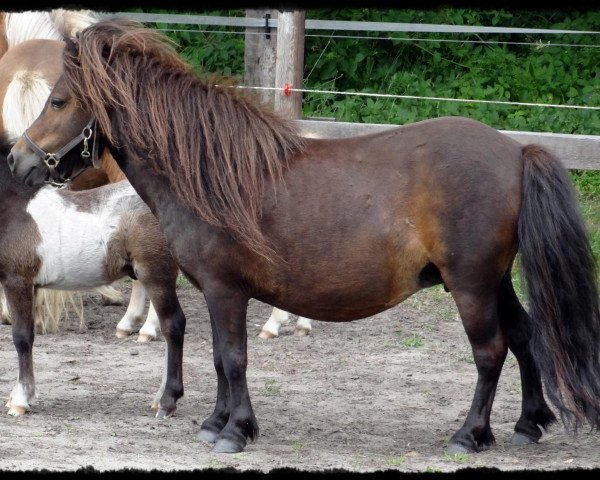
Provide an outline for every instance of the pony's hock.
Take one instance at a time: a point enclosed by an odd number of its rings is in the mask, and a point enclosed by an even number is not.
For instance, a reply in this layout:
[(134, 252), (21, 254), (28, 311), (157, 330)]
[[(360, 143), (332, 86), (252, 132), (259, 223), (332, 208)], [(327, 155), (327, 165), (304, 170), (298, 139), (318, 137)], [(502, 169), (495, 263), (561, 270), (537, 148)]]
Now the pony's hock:
[[(566, 423), (600, 425), (600, 331), (594, 260), (569, 177), (559, 161), (541, 146), (523, 145), (484, 124), (458, 117), (432, 119), (381, 132), (344, 139), (316, 139), (299, 137), (291, 123), (224, 89), (203, 83), (166, 43), (162, 35), (130, 21), (102, 21), (82, 31), (77, 43), (67, 42), (64, 58), (64, 73), (51, 94), (63, 107), (46, 109), (28, 130), (30, 138), (45, 151), (74, 137), (94, 116), (98, 122), (98, 133), (131, 183), (157, 217), (176, 262), (196, 286), (201, 285), (211, 319), (217, 390), (214, 412), (202, 423), (200, 437), (214, 442), (216, 451), (238, 452), (259, 433), (246, 381), (246, 308), (251, 297), (310, 318), (345, 321), (364, 318), (393, 307), (421, 289), (441, 282), (448, 288), (456, 304), (473, 351), (478, 378), (471, 406), (462, 427), (450, 438), (449, 450), (476, 452), (495, 444), (489, 420), (499, 377), (509, 348), (518, 360), (522, 383), (522, 412), (515, 426), (515, 444), (535, 442), (555, 418), (543, 396), (542, 377), (550, 399), (561, 412)], [(49, 171), (22, 140), (13, 147), (15, 177), (33, 184), (43, 183)], [(512, 288), (510, 271), (520, 250), (532, 308), (527, 314)], [(57, 168), (65, 178), (83, 165), (80, 155), (66, 154)]]

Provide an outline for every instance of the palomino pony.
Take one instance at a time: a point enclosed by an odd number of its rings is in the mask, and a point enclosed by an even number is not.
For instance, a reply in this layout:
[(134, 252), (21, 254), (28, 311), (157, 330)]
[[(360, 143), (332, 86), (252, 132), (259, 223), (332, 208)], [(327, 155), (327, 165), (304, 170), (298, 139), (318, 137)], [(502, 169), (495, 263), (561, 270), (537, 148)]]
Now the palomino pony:
[(170, 416), (175, 408), (175, 401), (184, 392), (181, 380), (183, 338), (186, 320), (177, 300), (176, 285), (178, 269), (167, 248), (165, 239), (154, 216), (127, 181), (107, 185), (86, 191), (74, 192), (49, 186), (39, 187), (24, 187), (13, 178), (6, 162), (7, 148), (0, 157), (0, 206), (2, 225), (0, 232), (0, 277), (12, 317), (13, 340), (18, 356), (19, 369), (18, 380), (7, 402), (8, 414), (21, 415), (28, 411), (35, 391), (32, 357), (34, 333), (33, 308), (35, 292), (40, 287), (65, 290), (86, 290), (111, 283), (126, 276), (138, 279), (149, 295), (166, 341), (165, 369), (161, 386), (153, 402), (158, 417)]
[[(101, 146), (107, 145), (123, 172), (157, 218), (175, 261), (192, 283), (203, 291), (211, 320), (217, 387), (215, 411), (202, 423), (199, 439), (213, 443), (215, 452), (238, 452), (259, 433), (246, 381), (247, 355), (246, 310), (250, 297), (306, 317), (344, 322), (367, 317), (393, 307), (419, 290), (442, 282), (454, 298), (473, 351), (478, 377), (471, 407), (461, 428), (450, 438), (449, 451), (479, 451), (495, 443), (489, 419), (499, 377), (509, 347), (519, 362), (522, 384), (522, 410), (511, 442), (518, 444), (538, 442), (544, 428), (557, 419), (543, 397), (542, 382), (566, 425), (600, 425), (600, 321), (594, 259), (568, 174), (560, 162), (541, 146), (521, 144), (482, 123), (458, 117), (437, 118), (348, 139), (312, 139), (299, 137), (293, 125), (228, 89), (206, 84), (181, 60), (162, 34), (126, 20), (101, 21), (85, 30), (64, 49), (64, 74), (55, 86), (42, 113), (13, 148), (7, 160), (16, 179), (35, 186), (54, 178), (73, 175), (94, 162), (82, 154), (82, 136), (94, 131)], [(529, 315), (522, 307), (511, 285), (511, 267), (519, 250), (531, 306)]]
[[(41, 39), (24, 41), (10, 48), (0, 60), (0, 131), (4, 131), (11, 140), (19, 137), (41, 112), (51, 90), (62, 72), (62, 54), (64, 47), (64, 41)], [(123, 180), (125, 177), (106, 148), (100, 158), (100, 169), (87, 169), (76, 178), (68, 183), (68, 188), (77, 191)], [(128, 309), (116, 328), (117, 337), (122, 338), (131, 334), (142, 319), (146, 303), (146, 295), (140, 283), (134, 280)], [(282, 323), (288, 320), (288, 312), (274, 308), (272, 314), (263, 326), (259, 336), (266, 339), (277, 337)], [(151, 304), (145, 323), (139, 328), (138, 341), (144, 342), (156, 339), (159, 329), (158, 321)], [(296, 322), (295, 335), (300, 336), (307, 335), (312, 329), (311, 321), (300, 316)], [(57, 312), (50, 311), (50, 317), (55, 318), (60, 316), (60, 308)], [(109, 295), (111, 291), (104, 287), (100, 292)], [(110, 301), (115, 302), (113, 294)]]

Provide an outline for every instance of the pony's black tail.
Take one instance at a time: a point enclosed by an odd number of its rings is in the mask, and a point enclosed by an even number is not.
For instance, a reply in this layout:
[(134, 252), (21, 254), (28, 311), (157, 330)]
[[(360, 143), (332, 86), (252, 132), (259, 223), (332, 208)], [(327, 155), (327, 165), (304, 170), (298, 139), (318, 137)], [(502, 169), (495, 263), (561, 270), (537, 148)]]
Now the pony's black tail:
[(596, 264), (587, 236), (585, 224), (578, 207), (574, 190), (566, 170), (549, 152), (536, 145), (528, 145), (523, 148), (524, 169), (522, 203), (518, 224), (519, 248), (529, 297), (532, 328), (531, 346), (533, 355), (545, 381), (549, 398), (558, 409), (566, 426), (578, 427), (585, 419), (595, 428), (600, 427), (600, 320), (596, 279)]

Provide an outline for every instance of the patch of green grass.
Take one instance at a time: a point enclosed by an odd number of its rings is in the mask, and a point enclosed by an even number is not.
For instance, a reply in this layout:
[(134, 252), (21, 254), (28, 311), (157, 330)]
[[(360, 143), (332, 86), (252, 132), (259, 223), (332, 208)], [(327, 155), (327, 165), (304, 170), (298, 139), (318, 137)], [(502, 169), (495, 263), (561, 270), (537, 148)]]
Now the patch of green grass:
[(207, 468), (215, 469), (219, 469), (224, 467), (224, 464), (223, 464), (217, 459), (213, 457), (211, 457), (207, 462)]
[(265, 386), (263, 390), (263, 394), (267, 396), (279, 396), (281, 393), (281, 387), (279, 384), (276, 380), (268, 380), (265, 382)]
[(434, 301), (442, 301), (446, 299), (449, 293), (445, 291), (443, 285), (435, 285), (427, 290), (431, 297)]
[(181, 274), (179, 274), (176, 280), (176, 287), (179, 288), (192, 288), (193, 286), (185, 276)]
[(469, 347), (459, 358), (460, 360), (470, 364), (474, 364), (475, 363), (472, 351)]
[(405, 463), (406, 459), (405, 456), (399, 455), (401, 456), (389, 458), (386, 463), (388, 467), (389, 466), (392, 467), (396, 467), (400, 466)]
[(292, 444), (292, 448), (295, 453), (299, 453), (301, 449), (305, 446), (299, 441), (294, 441)]
[(463, 464), (467, 463), (471, 461), (471, 455), (466, 453), (459, 453), (449, 454), (447, 453), (443, 455), (445, 459), (451, 461), (455, 463)]
[(442, 470), (436, 467), (435, 468), (431, 466), (427, 466), (425, 470), (426, 473), (441, 473), (442, 471)]
[(406, 339), (403, 343), (403, 345), (407, 347), (416, 348), (423, 346), (423, 338), (418, 335), (414, 335)]

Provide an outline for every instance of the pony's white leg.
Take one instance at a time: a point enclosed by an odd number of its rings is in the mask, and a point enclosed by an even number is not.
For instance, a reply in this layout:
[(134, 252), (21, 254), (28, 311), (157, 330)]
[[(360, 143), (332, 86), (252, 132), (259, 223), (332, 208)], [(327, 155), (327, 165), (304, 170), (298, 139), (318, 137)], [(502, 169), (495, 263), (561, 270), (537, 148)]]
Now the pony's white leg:
[(142, 321), (146, 300), (146, 293), (144, 288), (140, 282), (136, 280), (132, 280), (132, 290), (129, 304), (126, 312), (116, 327), (116, 336), (119, 338), (124, 338), (131, 334), (138, 323)]
[(12, 324), (11, 319), (4, 290), (4, 288), (0, 286), (0, 320), (2, 324)]
[(9, 398), (6, 404), (8, 411), (7, 413), (12, 416), (22, 416), (30, 410), (30, 403), (33, 399), (35, 395), (35, 385), (33, 382), (33, 378), (31, 383), (25, 383), (18, 379), (17, 383), (12, 390)]
[(281, 310), (277, 308), (273, 308), (272, 314), (262, 328), (259, 337), (265, 339), (271, 339), (278, 336), (279, 330), (281, 323), (288, 320), (289, 316), (288, 312)]
[(312, 329), (311, 322), (311, 320), (305, 317), (299, 317), (297, 321), (295, 330), (294, 335), (299, 336), (305, 336), (309, 334)]
[(157, 336), (160, 329), (160, 325), (159, 318), (151, 301), (150, 304), (148, 314), (146, 320), (144, 324), (141, 328), (139, 332), (137, 342), (148, 342), (154, 340)]

